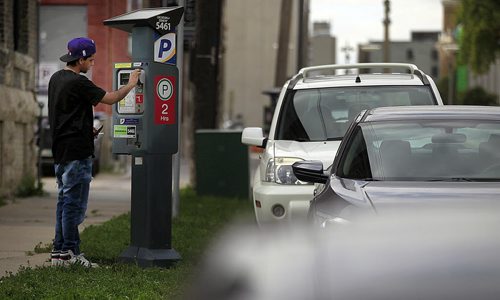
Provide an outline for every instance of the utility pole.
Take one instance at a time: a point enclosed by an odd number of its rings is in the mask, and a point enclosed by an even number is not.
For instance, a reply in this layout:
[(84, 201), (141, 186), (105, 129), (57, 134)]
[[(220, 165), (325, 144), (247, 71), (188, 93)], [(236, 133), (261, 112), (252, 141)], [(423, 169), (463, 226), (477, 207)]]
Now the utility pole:
[[(344, 52), (345, 54), (345, 64), (349, 64), (350, 62), (350, 52), (355, 50), (354, 49), (354, 48), (349, 45), (347, 41), (345, 46), (341, 48), (341, 52)], [(349, 74), (349, 69), (346, 69), (345, 73), (348, 74)]]
[(341, 48), (341, 51), (345, 53), (345, 64), (349, 64), (350, 62), (350, 52), (354, 50), (355, 49), (348, 44), (347, 42), (345, 46)]
[(194, 85), (194, 130), (201, 129), (213, 129), (217, 127), (219, 100), (218, 102), (219, 90), (219, 60), (220, 38), (220, 31), (223, 0), (198, 0), (196, 3), (196, 16), (197, 22), (195, 34), (195, 45), (193, 51), (193, 55), (191, 74)]
[(306, 66), (308, 62), (309, 37), (309, 0), (299, 0), (299, 9), (298, 40), (297, 63), (297, 71)]
[(276, 62), (275, 75), (275, 87), (279, 87), (283, 85), (287, 79), (288, 59), (290, 30), (291, 24), (292, 1), (288, 0), (281, 0), (280, 21), (278, 43), (278, 49)]
[[(384, 58), (384, 62), (389, 62), (390, 58), (389, 39), (389, 27), (391, 22), (389, 17), (390, 9), (390, 1), (388, 0), (384, 0), (385, 12), (385, 17), (383, 21), (384, 29)], [(389, 69), (385, 68), (387, 69), (384, 69), (384, 72), (389, 72)]]
[[(191, 125), (190, 136), (193, 142), (195, 138), (196, 131), (200, 129), (213, 129), (217, 128), (219, 109), (219, 66), (220, 36), (222, 17), (223, 0), (196, 0), (195, 7), (196, 23), (194, 37), (194, 45), (190, 51), (190, 57), (189, 76), (193, 86), (193, 111), (192, 116), (193, 124)], [(196, 172), (195, 163), (192, 163), (190, 171), (192, 181), (196, 186)], [(191, 162), (195, 162), (195, 146), (194, 142), (189, 154)]]

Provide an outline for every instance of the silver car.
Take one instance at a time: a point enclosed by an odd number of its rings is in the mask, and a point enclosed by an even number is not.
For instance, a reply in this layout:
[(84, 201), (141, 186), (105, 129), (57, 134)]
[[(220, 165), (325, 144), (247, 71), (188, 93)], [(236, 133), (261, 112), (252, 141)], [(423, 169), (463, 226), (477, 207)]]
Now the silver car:
[(461, 205), (490, 205), (499, 200), (500, 190), (500, 107), (458, 106), (415, 106), (378, 108), (362, 112), (350, 126), (336, 156), (330, 170), (324, 172), (322, 162), (308, 161), (298, 162), (293, 165), (294, 172), (299, 180), (317, 183), (316, 194), (311, 202), (308, 218), (320, 227), (326, 227), (332, 224), (349, 223), (360, 210), (368, 211), (374, 214), (383, 214), (385, 209), (404, 206), (412, 209), (422, 206), (427, 207), (432, 205), (450, 207)]

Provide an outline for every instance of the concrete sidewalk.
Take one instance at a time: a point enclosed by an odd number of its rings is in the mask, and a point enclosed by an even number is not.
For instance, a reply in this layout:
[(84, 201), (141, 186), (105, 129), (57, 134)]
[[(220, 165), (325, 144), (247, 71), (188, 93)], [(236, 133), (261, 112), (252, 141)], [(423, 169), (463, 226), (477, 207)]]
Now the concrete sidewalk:
[[(57, 188), (54, 177), (43, 177), (44, 190), (49, 194), (42, 197), (19, 198), (7, 205), (0, 207), (0, 277), (6, 276), (9, 272), (16, 273), (21, 266), (31, 266), (50, 265), (48, 261), (49, 253), (33, 254), (35, 246), (40, 243), (44, 246), (51, 243), (54, 236), (55, 212)], [(91, 183), (87, 216), (79, 231), (90, 225), (103, 223), (113, 217), (130, 211), (130, 176), (124, 175), (98, 174)]]

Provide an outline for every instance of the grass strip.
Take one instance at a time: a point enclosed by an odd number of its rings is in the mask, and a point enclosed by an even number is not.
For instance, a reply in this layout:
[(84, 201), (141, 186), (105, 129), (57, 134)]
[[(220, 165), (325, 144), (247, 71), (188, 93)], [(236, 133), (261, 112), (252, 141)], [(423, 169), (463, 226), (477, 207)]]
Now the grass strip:
[(251, 203), (246, 200), (215, 197), (199, 197), (190, 189), (181, 190), (180, 215), (173, 220), (172, 242), (173, 248), (182, 255), (182, 260), (169, 269), (153, 268), (143, 269), (134, 265), (117, 264), (116, 259), (130, 243), (130, 215), (126, 214), (114, 218), (100, 225), (87, 227), (81, 234), (82, 243), (81, 248), (90, 260), (99, 263), (102, 267), (95, 269), (87, 269), (77, 266), (65, 268), (42, 267), (34, 268), (23, 268), (15, 275), (8, 275), (0, 279), (0, 299), (176, 299), (182, 295), (205, 249), (221, 230), (237, 218), (242, 218), (249, 222), (253, 220)]

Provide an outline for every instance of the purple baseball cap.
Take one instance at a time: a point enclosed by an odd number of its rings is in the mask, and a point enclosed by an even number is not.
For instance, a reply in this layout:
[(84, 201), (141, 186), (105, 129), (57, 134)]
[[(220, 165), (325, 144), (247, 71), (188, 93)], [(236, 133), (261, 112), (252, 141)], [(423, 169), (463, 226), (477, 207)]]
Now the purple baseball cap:
[(68, 53), (60, 57), (60, 60), (64, 62), (69, 62), (74, 61), (87, 56), (91, 56), (92, 54), (96, 53), (96, 49), (95, 42), (91, 39), (84, 37), (78, 37), (80, 38), (75, 38), (69, 41), (67, 45)]

